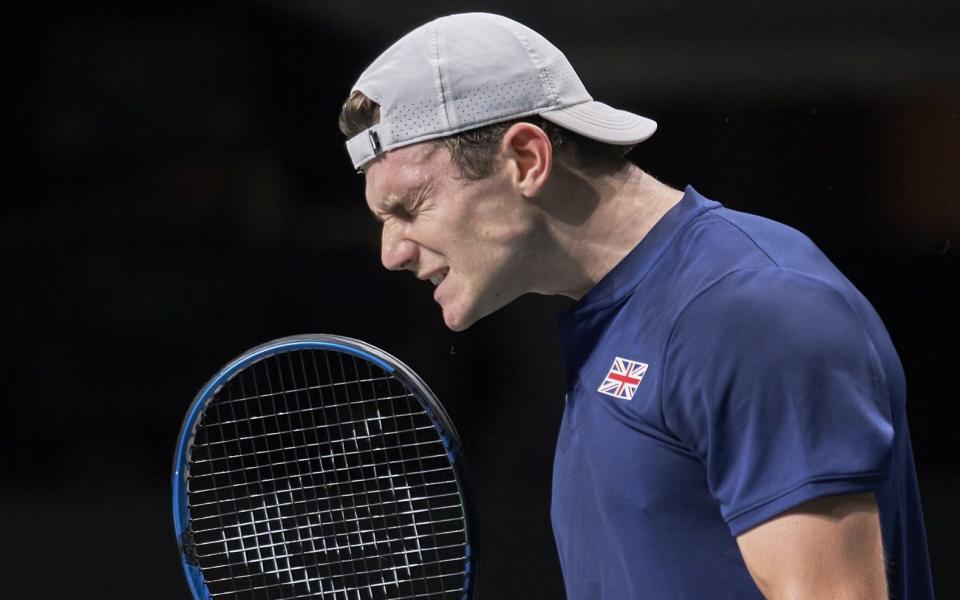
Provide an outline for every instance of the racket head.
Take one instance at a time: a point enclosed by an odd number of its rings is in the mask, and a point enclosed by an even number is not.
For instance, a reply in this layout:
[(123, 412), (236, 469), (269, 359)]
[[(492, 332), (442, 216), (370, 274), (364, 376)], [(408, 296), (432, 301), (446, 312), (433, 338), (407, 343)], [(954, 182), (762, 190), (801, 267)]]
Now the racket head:
[[(201, 388), (187, 411), (176, 446), (173, 474), (173, 519), (185, 575), (195, 598), (372, 598), (475, 598), (478, 567), (476, 513), (459, 436), (449, 416), (430, 389), (415, 372), (390, 354), (359, 340), (321, 333), (276, 339), (249, 350), (226, 365)], [(258, 388), (255, 371), (266, 381), (266, 391)], [(270, 369), (281, 376), (280, 386), (270, 381)], [(289, 369), (290, 387), (283, 382), (282, 370)], [(248, 430), (243, 419), (261, 422)], [(419, 543), (433, 540), (435, 548), (424, 548)], [(233, 422), (232, 435), (224, 424)]]

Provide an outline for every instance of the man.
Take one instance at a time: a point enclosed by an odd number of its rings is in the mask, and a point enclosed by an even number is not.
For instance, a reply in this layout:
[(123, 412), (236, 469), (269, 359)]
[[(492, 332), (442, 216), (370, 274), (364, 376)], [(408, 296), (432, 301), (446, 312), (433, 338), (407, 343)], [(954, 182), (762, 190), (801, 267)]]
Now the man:
[(689, 188), (683, 192), (669, 188), (623, 158), (626, 150), (654, 134), (655, 122), (593, 101), (562, 53), (535, 32), (511, 20), (487, 13), (444, 17), (411, 32), (388, 49), (362, 74), (340, 116), (353, 164), (366, 174), (366, 203), (382, 225), (382, 261), (388, 269), (405, 269), (432, 283), (447, 326), (459, 332), (525, 293), (563, 294), (579, 301), (560, 320), (569, 390), (556, 453), (551, 515), (569, 599), (687, 598), (930, 598), (932, 591), (919, 499), (904, 409), (905, 389), (901, 366), (884, 327), (871, 306), (805, 237), (784, 225), (726, 209)]

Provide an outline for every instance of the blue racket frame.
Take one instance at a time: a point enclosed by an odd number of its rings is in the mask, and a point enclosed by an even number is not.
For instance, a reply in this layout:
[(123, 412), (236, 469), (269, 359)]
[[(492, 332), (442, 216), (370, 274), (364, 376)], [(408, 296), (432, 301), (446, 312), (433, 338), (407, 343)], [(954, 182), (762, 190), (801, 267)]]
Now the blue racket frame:
[(328, 350), (345, 353), (372, 362), (389, 374), (396, 376), (412, 391), (424, 408), (438, 432), (456, 473), (466, 517), (467, 544), (465, 550), (465, 577), (463, 600), (474, 598), (476, 593), (477, 555), (475, 504), (466, 482), (466, 468), (462, 458), (458, 435), (448, 414), (424, 382), (415, 372), (393, 356), (365, 342), (351, 338), (325, 334), (306, 334), (273, 340), (249, 350), (229, 363), (204, 385), (192, 402), (182, 425), (176, 448), (172, 478), (172, 498), (174, 529), (180, 550), (182, 567), (193, 596), (198, 600), (211, 600), (211, 595), (205, 583), (199, 567), (186, 550), (185, 536), (189, 535), (189, 514), (187, 480), (188, 451), (193, 440), (199, 419), (207, 405), (227, 382), (246, 368), (261, 360), (275, 355), (298, 350)]

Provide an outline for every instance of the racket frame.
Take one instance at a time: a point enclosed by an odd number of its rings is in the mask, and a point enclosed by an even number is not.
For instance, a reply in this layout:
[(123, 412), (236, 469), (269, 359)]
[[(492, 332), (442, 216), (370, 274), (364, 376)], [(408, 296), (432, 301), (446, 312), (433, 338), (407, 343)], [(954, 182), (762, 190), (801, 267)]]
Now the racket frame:
[(210, 595), (196, 558), (192, 553), (187, 477), (189, 454), (201, 416), (209, 403), (232, 378), (259, 361), (277, 355), (300, 350), (325, 350), (345, 353), (373, 363), (390, 375), (397, 377), (421, 404), (439, 435), (455, 473), (458, 490), (463, 504), (467, 544), (465, 549), (466, 561), (463, 599), (475, 598), (477, 593), (478, 552), (476, 503), (470, 488), (459, 435), (446, 411), (426, 384), (414, 371), (398, 359), (373, 345), (353, 338), (326, 334), (303, 334), (276, 339), (252, 348), (227, 364), (202, 387), (191, 403), (181, 427), (175, 453), (172, 477), (172, 500), (174, 527), (186, 579), (195, 599), (210, 600)]

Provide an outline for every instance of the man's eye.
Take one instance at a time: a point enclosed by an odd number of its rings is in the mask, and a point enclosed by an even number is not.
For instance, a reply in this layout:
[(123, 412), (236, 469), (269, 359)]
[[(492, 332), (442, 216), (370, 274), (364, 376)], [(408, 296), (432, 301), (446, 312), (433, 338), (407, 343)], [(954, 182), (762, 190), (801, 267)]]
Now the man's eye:
[(401, 206), (396, 206), (391, 208), (390, 215), (402, 220), (407, 221), (412, 220), (414, 216), (412, 212), (405, 207)]

